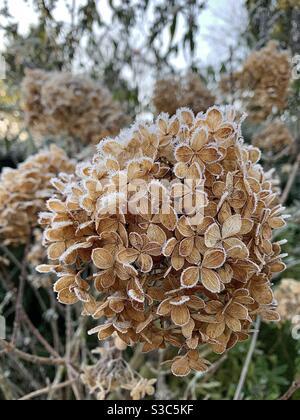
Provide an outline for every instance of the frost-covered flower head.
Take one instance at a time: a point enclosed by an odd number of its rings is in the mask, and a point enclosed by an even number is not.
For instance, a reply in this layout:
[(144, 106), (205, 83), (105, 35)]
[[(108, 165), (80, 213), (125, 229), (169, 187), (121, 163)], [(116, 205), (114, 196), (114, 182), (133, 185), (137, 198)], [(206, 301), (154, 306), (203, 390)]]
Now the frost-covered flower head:
[(242, 69), (234, 74), (225, 78), (221, 82), (221, 86), (222, 90), (229, 93), (237, 91), (239, 100), (241, 100), (248, 112), (250, 119), (255, 122), (263, 122), (270, 116), (286, 109), (292, 75), (292, 62), (291, 57), (288, 51), (279, 50), (277, 42), (271, 41), (261, 50), (252, 52), (245, 62)]
[(157, 81), (155, 85), (152, 101), (158, 114), (164, 112), (172, 115), (176, 114), (177, 109), (184, 107), (189, 107), (194, 113), (203, 112), (205, 111), (215, 103), (215, 98), (198, 75), (194, 73), (190, 72), (182, 77), (177, 77), (173, 75), (164, 78)]
[(48, 213), (41, 214), (41, 223), (46, 226), (45, 237), (49, 258), (54, 264), (37, 267), (40, 272), (57, 272), (58, 280), (54, 287), (60, 302), (67, 304), (82, 302), (84, 315), (89, 315), (99, 320), (99, 325), (90, 333), (97, 333), (100, 340), (105, 340), (115, 334), (130, 346), (141, 343), (145, 352), (171, 346), (177, 347), (181, 352), (173, 361), (172, 370), (175, 375), (186, 376), (191, 370), (206, 371), (208, 363), (199, 356), (199, 348), (204, 344), (209, 344), (214, 352), (221, 354), (249, 336), (252, 323), (258, 315), (268, 320), (277, 321), (279, 317), (275, 310), (271, 284), (273, 275), (285, 270), (280, 242), (272, 243), (273, 230), (285, 226), (281, 205), (269, 179), (260, 165), (260, 151), (252, 146), (246, 146), (241, 135), (241, 125), (231, 108), (222, 110), (213, 106), (204, 114), (196, 115), (188, 109), (180, 109), (172, 118), (162, 113), (153, 124), (141, 124), (124, 131), (116, 138), (109, 138), (101, 143), (92, 161), (77, 168), (78, 181), (72, 183), (56, 182), (62, 198), (48, 200)]
[(80, 140), (84, 143), (96, 143), (108, 135), (116, 135), (128, 122), (128, 118), (118, 103), (114, 101), (111, 94), (107, 89), (86, 76), (75, 75), (64, 72), (52, 72), (48, 73), (42, 70), (28, 70), (22, 86), (23, 104), (26, 123), (33, 132), (41, 136), (58, 136), (67, 135)]
[(55, 190), (51, 183), (52, 178), (62, 173), (74, 173), (75, 165), (66, 155), (64, 151), (53, 145), (49, 148), (32, 156), (23, 163), (20, 164), (17, 169), (4, 168), (0, 178), (0, 236), (4, 243), (16, 245), (25, 244), (31, 236), (34, 228), (38, 225), (38, 218), (39, 212), (46, 210), (46, 201), (54, 194)]

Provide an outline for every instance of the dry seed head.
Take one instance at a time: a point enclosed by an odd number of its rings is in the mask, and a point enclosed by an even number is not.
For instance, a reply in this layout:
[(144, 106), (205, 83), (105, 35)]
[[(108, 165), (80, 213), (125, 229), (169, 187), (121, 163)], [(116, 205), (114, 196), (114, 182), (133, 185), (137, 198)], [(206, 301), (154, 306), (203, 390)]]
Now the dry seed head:
[(278, 8), (281, 9), (285, 10), (289, 8), (295, 8), (299, 9), (300, 7), (300, 1), (298, 0), (278, 0)]
[(99, 350), (93, 353), (99, 353), (101, 359), (95, 365), (87, 366), (83, 366), (83, 373), (81, 376), (81, 380), (83, 383), (89, 390), (90, 394), (94, 394), (98, 400), (105, 400), (117, 390), (122, 389), (130, 392), (131, 399), (136, 400), (141, 400), (148, 396), (153, 396), (155, 392), (155, 387), (156, 379), (147, 379), (143, 378), (129, 366), (114, 348), (100, 348)]
[(128, 122), (128, 118), (122, 110), (120, 105), (114, 101), (109, 91), (104, 87), (98, 84), (88, 77), (56, 72), (50, 73), (40, 70), (28, 70), (22, 86), (23, 106), (27, 125), (36, 134), (42, 136), (58, 136), (67, 135), (80, 140), (84, 143), (96, 143), (101, 139), (109, 135), (116, 135)]
[(287, 106), (287, 102), (289, 94), (289, 89), (292, 76), (292, 62), (290, 54), (286, 51), (279, 50), (277, 42), (271, 41), (267, 46), (258, 51), (254, 51), (245, 62), (242, 70), (229, 77), (224, 78), (221, 83), (221, 89), (225, 92), (230, 92), (238, 90), (240, 98), (244, 103), (251, 120), (255, 122), (264, 122), (269, 116), (284, 110)]
[(272, 154), (281, 152), (285, 149), (290, 148), (294, 144), (295, 140), (288, 128), (283, 122), (279, 120), (275, 120), (269, 124), (258, 134), (254, 137), (253, 141), (253, 145), (267, 152)]
[(204, 112), (215, 103), (215, 98), (205, 85), (197, 74), (191, 72), (181, 78), (175, 76), (171, 76), (157, 81), (155, 87), (152, 100), (158, 114), (164, 112), (169, 113), (169, 115), (175, 115), (178, 108), (187, 107), (193, 110), (194, 113)]
[(39, 212), (46, 210), (46, 202), (56, 191), (51, 183), (51, 179), (61, 173), (74, 173), (75, 167), (74, 162), (70, 161), (63, 151), (55, 146), (51, 146), (50, 149), (41, 152), (31, 157), (23, 163), (19, 165), (17, 169), (4, 168), (0, 178), (0, 236), (5, 244), (14, 245), (25, 244), (31, 236), (34, 228), (38, 225), (38, 216)]
[(300, 282), (296, 280), (292, 279), (283, 279), (275, 291), (275, 298), (278, 302), (278, 311), (281, 317), (281, 321), (293, 321), (293, 318), (300, 315)]
[(272, 243), (273, 230), (282, 228), (285, 224), (278, 196), (273, 190), (269, 174), (265, 174), (259, 163), (261, 153), (257, 148), (245, 145), (241, 136), (241, 127), (233, 110), (213, 107), (204, 114), (195, 115), (186, 108), (178, 110), (172, 119), (163, 113), (153, 124), (136, 125), (99, 145), (98, 152), (90, 163), (77, 168), (78, 181), (67, 186), (60, 201), (49, 199), (48, 206), (50, 212), (45, 237), (52, 265), (39, 267), (40, 272), (56, 272), (59, 278), (55, 286), (59, 301), (66, 304), (82, 302), (84, 315), (90, 315), (102, 321), (90, 334), (97, 333), (101, 341), (117, 334), (129, 347), (141, 342), (145, 352), (173, 346), (186, 351), (173, 360), (172, 373), (183, 377), (193, 370), (204, 372), (210, 364), (199, 357), (198, 348), (207, 343), (219, 354), (248, 338), (252, 323), (259, 314), (268, 321), (277, 321), (279, 317), (275, 310), (271, 283), (273, 275), (285, 270), (280, 243)]

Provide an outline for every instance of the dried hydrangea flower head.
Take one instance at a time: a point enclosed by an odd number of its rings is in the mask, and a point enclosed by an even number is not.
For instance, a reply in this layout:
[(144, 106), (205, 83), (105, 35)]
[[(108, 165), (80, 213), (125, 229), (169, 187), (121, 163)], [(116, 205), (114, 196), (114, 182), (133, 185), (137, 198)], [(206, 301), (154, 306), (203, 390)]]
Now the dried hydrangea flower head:
[(294, 317), (300, 315), (300, 282), (296, 280), (292, 279), (283, 279), (275, 291), (275, 298), (278, 302), (278, 311), (281, 317), (281, 321), (291, 321), (292, 323)]
[(49, 149), (32, 156), (23, 163), (19, 165), (17, 169), (4, 168), (0, 178), (0, 236), (5, 244), (14, 245), (25, 244), (31, 236), (34, 228), (38, 225), (38, 214), (46, 209), (46, 202), (53, 194), (55, 190), (51, 183), (51, 179), (61, 173), (73, 173), (75, 165), (66, 155), (63, 151), (55, 146), (51, 146)]
[(269, 124), (259, 133), (254, 137), (253, 141), (253, 145), (260, 148), (266, 152), (274, 154), (275, 153), (279, 153), (286, 149), (290, 148), (294, 144), (295, 140), (285, 123), (280, 120), (275, 120)]
[(280, 318), (275, 310), (271, 283), (273, 275), (285, 269), (280, 243), (272, 243), (273, 230), (285, 226), (281, 205), (267, 174), (259, 164), (260, 151), (252, 146), (245, 146), (241, 133), (241, 125), (231, 108), (223, 110), (213, 107), (204, 114), (196, 115), (186, 108), (178, 110), (175, 116), (160, 115), (153, 124), (141, 124), (124, 131), (116, 138), (107, 139), (99, 145), (98, 152), (90, 163), (77, 166), (78, 182), (60, 184), (61, 200), (50, 199), (48, 203), (49, 212), (42, 215), (41, 224), (46, 225), (45, 241), (48, 246), (48, 257), (54, 263), (38, 267), (39, 272), (57, 272), (58, 280), (54, 287), (60, 302), (67, 304), (83, 303), (83, 315), (90, 315), (100, 320), (100, 325), (89, 333), (97, 333), (100, 340), (106, 340), (115, 333), (130, 346), (142, 342), (144, 352), (175, 346), (180, 349), (180, 354), (173, 360), (172, 370), (175, 375), (184, 376), (195, 370), (201, 372), (207, 371), (208, 362), (200, 358), (198, 348), (207, 343), (219, 354), (248, 338), (252, 323), (258, 315), (267, 320), (276, 321)]
[(298, 9), (300, 8), (300, 0), (278, 0), (278, 8), (281, 9), (285, 10), (289, 8), (293, 8)]
[(239, 99), (243, 101), (247, 109), (250, 118), (255, 122), (261, 122), (266, 120), (269, 116), (284, 110), (287, 106), (290, 83), (292, 76), (292, 61), (289, 52), (279, 50), (277, 42), (271, 41), (267, 46), (258, 51), (254, 51), (248, 58), (244, 64), (242, 70), (229, 77), (224, 78), (221, 83), (221, 89), (225, 92), (239, 91)]
[(42, 136), (56, 136), (67, 135), (80, 140), (85, 143), (96, 143), (101, 139), (109, 135), (116, 135), (128, 122), (128, 118), (124, 113), (120, 105), (114, 101), (109, 91), (86, 76), (73, 75), (69, 73), (59, 72), (48, 73), (41, 70), (28, 70), (22, 85), (23, 106), (27, 125), (36, 134)]
[(49, 274), (48, 276), (37, 273), (35, 267), (47, 261), (47, 253), (45, 248), (43, 245), (43, 234), (41, 228), (35, 228), (32, 233), (32, 240), (26, 258), (28, 265), (29, 272), (28, 279), (32, 286), (37, 289), (43, 288), (47, 288), (51, 287), (53, 281), (53, 275)]
[(155, 392), (154, 386), (157, 380), (153, 379), (148, 380), (142, 377), (130, 367), (122, 357), (111, 348), (101, 348), (93, 352), (95, 354), (99, 353), (101, 359), (94, 365), (83, 367), (83, 373), (81, 376), (81, 380), (85, 386), (86, 385), (89, 390), (90, 394), (94, 394), (98, 400), (104, 400), (115, 392), (121, 389), (130, 392), (130, 397), (134, 400), (139, 400), (143, 399), (147, 396), (153, 396)]
[(176, 114), (177, 109), (184, 107), (188, 107), (193, 110), (194, 113), (204, 112), (215, 103), (215, 98), (205, 85), (197, 74), (190, 72), (183, 77), (170, 76), (157, 81), (155, 86), (152, 100), (157, 113), (159, 114), (163, 112), (168, 113), (172, 115)]

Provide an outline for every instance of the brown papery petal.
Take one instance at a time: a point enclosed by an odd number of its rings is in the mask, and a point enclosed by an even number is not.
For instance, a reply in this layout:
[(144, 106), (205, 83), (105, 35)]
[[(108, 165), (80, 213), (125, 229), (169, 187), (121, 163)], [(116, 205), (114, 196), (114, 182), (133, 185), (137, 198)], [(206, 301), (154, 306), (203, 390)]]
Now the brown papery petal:
[(254, 285), (251, 290), (252, 297), (256, 300), (255, 301), (262, 305), (271, 305), (274, 299), (274, 296), (270, 286), (268, 284), (256, 285), (254, 283)]
[(207, 326), (206, 333), (209, 337), (215, 339), (219, 337), (224, 333), (225, 329), (226, 326), (224, 322), (220, 322), (222, 323), (212, 324), (210, 324)]
[(161, 214), (160, 217), (161, 224), (168, 230), (170, 231), (174, 231), (176, 227), (178, 219), (175, 210), (171, 207), (170, 207), (166, 210), (165, 214)]
[(250, 219), (242, 219), (242, 227), (240, 233), (241, 235), (245, 235), (249, 234), (252, 230), (254, 226), (254, 221)]
[(130, 298), (131, 299), (139, 303), (144, 303), (145, 301), (145, 296), (138, 290), (136, 290), (132, 289), (128, 291), (128, 295)]
[(117, 260), (122, 264), (131, 264), (135, 262), (139, 256), (139, 251), (132, 249), (128, 248), (130, 249), (124, 249), (124, 250), (119, 252), (117, 256)]
[(208, 366), (200, 359), (196, 360), (191, 360), (190, 363), (190, 367), (196, 371), (202, 373), (204, 373), (208, 371)]
[(209, 227), (205, 233), (205, 245), (209, 248), (213, 248), (222, 240), (221, 233), (219, 226), (215, 223)]
[(178, 222), (177, 227), (178, 230), (181, 234), (182, 235), (187, 238), (193, 236), (194, 234), (194, 232), (188, 221), (188, 220), (186, 217), (182, 216)]
[(185, 257), (189, 256), (192, 252), (194, 247), (194, 238), (186, 238), (180, 242), (179, 252), (180, 256)]
[(159, 226), (152, 224), (151, 224), (148, 229), (147, 231), (147, 235), (150, 241), (160, 243), (158, 244), (163, 245), (166, 243), (167, 239), (167, 237), (165, 233)]
[(53, 288), (55, 292), (60, 292), (65, 289), (69, 289), (71, 286), (75, 284), (75, 277), (71, 275), (69, 276), (64, 276), (59, 279), (54, 285), (54, 288)]
[(190, 339), (191, 338), (195, 327), (195, 323), (193, 319), (190, 319), (188, 323), (184, 326), (182, 328), (182, 333), (186, 339)]
[(280, 273), (286, 270), (286, 264), (282, 263), (284, 262), (277, 261), (279, 262), (273, 262), (275, 263), (271, 264), (270, 269), (272, 273)]
[(180, 326), (184, 326), (188, 324), (190, 320), (190, 314), (189, 310), (186, 305), (182, 305), (180, 306), (176, 306), (172, 308), (171, 313), (171, 318), (175, 325)]
[(174, 172), (177, 178), (182, 179), (186, 178), (186, 177), (188, 173), (188, 167), (185, 163), (181, 162), (179, 162), (179, 163), (175, 165)]
[(200, 166), (196, 163), (193, 163), (190, 167), (188, 171), (187, 179), (189, 180), (193, 180), (197, 182), (198, 183), (203, 178), (202, 173)]
[(236, 332), (241, 332), (242, 328), (242, 326), (240, 320), (230, 316), (231, 315), (227, 315), (226, 318), (226, 324), (231, 331)]
[(211, 174), (218, 177), (222, 175), (223, 173), (223, 168), (220, 164), (216, 162), (217, 163), (208, 163), (206, 167), (207, 171)]
[(207, 117), (206, 122), (210, 131), (215, 132), (219, 129), (223, 121), (223, 117), (221, 112), (218, 109), (214, 108), (207, 113)]
[(242, 221), (241, 217), (239, 214), (232, 216), (224, 222), (222, 229), (222, 235), (223, 239), (229, 238), (234, 236), (240, 233), (242, 226)]
[(205, 302), (200, 298), (196, 296), (191, 296), (189, 302), (187, 304), (188, 307), (194, 310), (200, 311), (198, 310), (203, 309), (204, 309), (205, 305)]
[(52, 265), (48, 265), (44, 264), (42, 265), (38, 265), (40, 266), (36, 267), (36, 270), (38, 273), (45, 274), (53, 272), (53, 271), (55, 268), (56, 267)]
[(221, 282), (219, 277), (217, 273), (212, 270), (207, 269), (203, 268), (201, 271), (201, 281), (204, 287), (209, 291), (213, 293), (220, 293), (221, 291)]
[(193, 135), (191, 141), (191, 145), (192, 149), (196, 152), (198, 152), (208, 143), (209, 139), (207, 130), (204, 128), (199, 128), (201, 129), (197, 129)]
[(142, 236), (135, 232), (131, 232), (133, 233), (130, 233), (129, 238), (130, 244), (136, 249), (140, 251), (141, 251), (144, 245), (143, 239)]
[(247, 308), (242, 305), (238, 303), (232, 302), (228, 307), (225, 313), (235, 318), (243, 320), (247, 320), (249, 314)]
[(281, 318), (279, 314), (279, 313), (275, 312), (277, 311), (271, 310), (264, 310), (261, 314), (264, 321), (271, 322), (279, 322)]
[(187, 256), (185, 258), (188, 263), (192, 265), (200, 265), (202, 258), (201, 254), (198, 250), (198, 249), (194, 247), (192, 250), (192, 252)]
[(92, 259), (95, 266), (100, 269), (104, 270), (108, 269), (112, 267), (114, 263), (114, 259), (112, 255), (106, 249), (102, 248), (97, 248), (99, 249), (94, 249), (92, 253)]
[(116, 313), (122, 313), (124, 309), (125, 305), (123, 301), (121, 300), (116, 299), (112, 299), (111, 301), (110, 299), (109, 305), (110, 309), (111, 309)]
[(173, 374), (174, 375), (178, 377), (185, 377), (189, 375), (191, 371), (190, 366), (189, 368), (188, 360), (185, 358), (180, 358), (182, 357), (178, 358), (172, 363), (171, 370)]
[(236, 238), (229, 238), (223, 242), (225, 250), (228, 257), (235, 259), (243, 260), (247, 260), (249, 257), (249, 251), (247, 247), (243, 242)]
[(51, 260), (58, 260), (65, 251), (66, 250), (66, 246), (64, 242), (60, 242), (52, 244), (51, 244), (48, 249), (48, 258)]
[(173, 267), (176, 271), (180, 271), (183, 267), (185, 263), (185, 259), (184, 258), (180, 256), (179, 251), (179, 245), (177, 245), (174, 251), (171, 259), (171, 263)]
[(95, 282), (95, 286), (98, 291), (102, 292), (104, 290), (102, 289), (107, 289), (113, 286), (116, 280), (116, 276), (114, 274), (113, 270), (108, 270), (96, 277)]
[(161, 316), (165, 316), (169, 315), (173, 307), (170, 303), (170, 299), (163, 301), (159, 306), (157, 310), (157, 314)]
[(66, 212), (66, 208), (65, 204), (61, 201), (57, 199), (52, 199), (47, 202), (47, 206), (50, 211), (53, 211), (59, 213), (64, 213)]
[(193, 151), (187, 146), (180, 146), (176, 149), (175, 154), (175, 156), (178, 162), (182, 162), (186, 163), (190, 162), (191, 159), (193, 155)]
[(221, 280), (223, 284), (230, 284), (233, 278), (233, 271), (231, 267), (227, 264), (226, 264), (224, 268), (218, 270), (218, 275), (219, 275)]
[(217, 162), (220, 158), (220, 156), (217, 148), (211, 147), (205, 147), (199, 154), (199, 156), (202, 161), (209, 164)]
[(200, 272), (198, 267), (190, 267), (183, 271), (183, 272), (181, 276), (181, 286), (184, 288), (192, 288), (196, 286), (199, 281), (200, 277)]
[(217, 198), (221, 198), (225, 192), (226, 190), (226, 184), (224, 182), (218, 181), (214, 183), (213, 186), (212, 190), (214, 194)]
[(113, 326), (110, 325), (108, 326), (103, 327), (103, 329), (99, 331), (98, 335), (98, 339), (101, 341), (106, 340), (108, 338), (112, 336), (115, 331)]
[(222, 249), (216, 249), (214, 250), (210, 250), (205, 253), (202, 265), (205, 268), (211, 269), (215, 269), (219, 268), (223, 266), (226, 260), (226, 255), (224, 250)]
[(177, 238), (172, 238), (168, 240), (162, 250), (164, 256), (169, 257), (171, 256), (174, 250), (174, 249), (178, 242), (176, 239)]
[(68, 289), (65, 289), (58, 293), (58, 301), (63, 304), (68, 305), (72, 305), (78, 302), (78, 297)]
[(286, 226), (286, 224), (285, 220), (281, 217), (274, 217), (269, 220), (269, 226), (273, 229), (280, 229)]
[(228, 138), (234, 133), (234, 129), (233, 126), (229, 125), (225, 125), (218, 129), (218, 130), (215, 134), (215, 138), (219, 140), (224, 140)]
[(153, 262), (152, 257), (146, 254), (141, 254), (137, 261), (137, 263), (140, 267), (140, 268), (143, 273), (147, 273), (151, 271), (153, 267)]

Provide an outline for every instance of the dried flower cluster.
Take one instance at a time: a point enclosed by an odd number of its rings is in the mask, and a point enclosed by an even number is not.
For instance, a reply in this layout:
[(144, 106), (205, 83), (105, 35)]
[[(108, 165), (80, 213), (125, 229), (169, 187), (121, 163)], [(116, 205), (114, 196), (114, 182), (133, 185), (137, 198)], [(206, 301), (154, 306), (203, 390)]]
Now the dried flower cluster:
[(180, 107), (188, 107), (193, 110), (194, 113), (204, 112), (215, 103), (215, 98), (207, 88), (197, 74), (193, 73), (188, 73), (185, 77), (181, 78), (173, 76), (168, 77), (157, 81), (155, 87), (153, 97), (153, 103), (158, 114), (163, 112), (168, 113), (173, 116)]
[(46, 209), (46, 201), (53, 195), (54, 189), (51, 183), (51, 179), (59, 175), (59, 173), (74, 173), (74, 163), (67, 157), (63, 151), (55, 146), (51, 146), (49, 150), (43, 151), (31, 157), (16, 169), (5, 168), (2, 173), (0, 179), (0, 236), (4, 241), (5, 244), (17, 245), (27, 243), (32, 234), (33, 228), (38, 225), (38, 213)]
[(253, 52), (245, 62), (242, 70), (229, 77), (224, 78), (221, 83), (222, 90), (226, 92), (239, 91), (239, 97), (245, 104), (250, 117), (255, 122), (260, 122), (264, 121), (271, 115), (279, 111), (283, 111), (287, 106), (290, 82), (292, 77), (292, 67), (290, 54), (286, 51), (279, 51), (277, 42), (271, 41), (267, 46), (259, 51)]
[(28, 70), (22, 85), (23, 104), (26, 124), (37, 134), (43, 136), (59, 136), (64, 134), (79, 139), (85, 143), (95, 143), (108, 135), (115, 135), (128, 123), (128, 119), (118, 103), (114, 101), (109, 91), (86, 76), (76, 76), (69, 73), (48, 73), (41, 70)]
[(260, 150), (244, 144), (239, 123), (231, 107), (222, 111), (214, 106), (204, 114), (195, 115), (188, 109), (177, 110), (176, 116), (160, 115), (155, 123), (138, 125), (124, 131), (116, 138), (108, 139), (101, 143), (92, 162), (77, 167), (78, 182), (56, 184), (63, 199), (49, 199), (48, 212), (41, 215), (41, 224), (46, 225), (45, 236), (49, 258), (54, 264), (37, 267), (39, 272), (56, 272), (59, 278), (54, 287), (60, 302), (67, 304), (83, 303), (83, 314), (101, 320), (101, 324), (90, 333), (98, 333), (99, 340), (106, 340), (115, 333), (130, 346), (142, 342), (144, 353), (171, 345), (180, 348), (180, 355), (173, 360), (172, 371), (175, 375), (186, 376), (193, 370), (205, 372), (209, 364), (199, 356), (198, 347), (205, 343), (211, 345), (214, 352), (221, 354), (239, 342), (247, 339), (253, 320), (260, 314), (264, 320), (277, 321), (279, 317), (275, 310), (271, 282), (273, 274), (285, 270), (280, 243), (272, 243), (272, 231), (286, 226), (281, 205), (269, 179), (259, 164)]
[(281, 317), (281, 321), (293, 321), (293, 318), (300, 315), (300, 282), (296, 280), (290, 279), (285, 279), (281, 281), (281, 282), (279, 287), (275, 291), (275, 298), (278, 302), (278, 311)]
[(42, 275), (36, 272), (35, 268), (39, 265), (47, 261), (47, 253), (45, 248), (43, 245), (43, 234), (41, 229), (37, 228), (33, 230), (32, 239), (32, 243), (28, 251), (26, 258), (30, 272), (28, 275), (28, 279), (32, 286), (37, 289), (42, 288), (47, 288), (51, 287), (53, 275)]
[(113, 349), (109, 348), (101, 348), (93, 353), (98, 353), (101, 357), (99, 361), (95, 365), (83, 367), (83, 373), (81, 377), (82, 382), (87, 386), (91, 394), (95, 394), (98, 400), (105, 400), (108, 396), (121, 389), (130, 392), (130, 397), (134, 400), (139, 400), (143, 399), (147, 396), (153, 396), (155, 392), (154, 386), (156, 382), (156, 379), (150, 379), (150, 380), (143, 378), (128, 365), (122, 356), (116, 357), (115, 358)]
[(285, 149), (289, 148), (293, 145), (295, 140), (288, 128), (283, 122), (279, 120), (275, 120), (269, 124), (258, 134), (254, 137), (253, 141), (253, 145), (260, 148), (265, 151), (273, 154), (281, 152)]
[(285, 10), (289, 8), (300, 8), (300, 1), (298, 0), (278, 0), (278, 8), (281, 9)]

